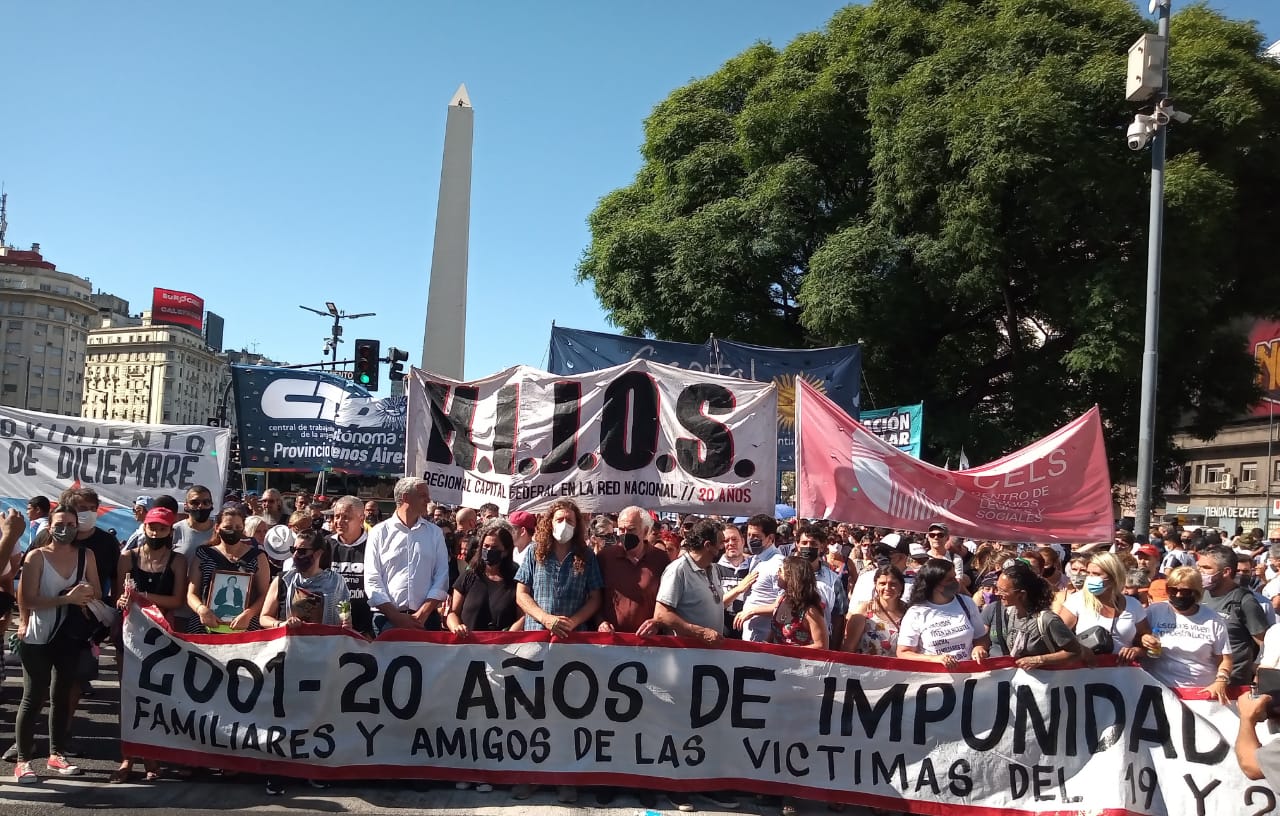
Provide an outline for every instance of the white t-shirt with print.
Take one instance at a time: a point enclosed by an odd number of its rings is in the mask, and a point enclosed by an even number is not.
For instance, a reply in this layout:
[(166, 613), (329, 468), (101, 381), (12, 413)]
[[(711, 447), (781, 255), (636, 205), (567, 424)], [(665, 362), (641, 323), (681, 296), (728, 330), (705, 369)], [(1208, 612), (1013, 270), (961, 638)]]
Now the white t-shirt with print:
[(897, 644), (918, 649), (921, 653), (935, 655), (948, 654), (959, 660), (969, 659), (974, 640), (986, 635), (986, 627), (974, 601), (969, 596), (959, 595), (948, 604), (935, 604), (931, 602), (923, 602), (912, 605), (903, 616)]
[(1185, 616), (1177, 613), (1169, 603), (1155, 603), (1146, 609), (1147, 619), (1153, 634), (1160, 639), (1162, 648), (1161, 657), (1144, 659), (1143, 664), (1152, 675), (1169, 687), (1203, 688), (1214, 681), (1221, 656), (1230, 650), (1225, 622), (1215, 611), (1201, 605), (1194, 614)]
[(1147, 611), (1136, 598), (1124, 595), (1126, 606), (1116, 619), (1105, 617), (1086, 607), (1084, 601), (1086, 590), (1069, 595), (1063, 607), (1077, 617), (1074, 632), (1078, 635), (1096, 626), (1102, 626), (1112, 632), (1115, 653), (1121, 648), (1135, 645), (1138, 624), (1147, 618)]

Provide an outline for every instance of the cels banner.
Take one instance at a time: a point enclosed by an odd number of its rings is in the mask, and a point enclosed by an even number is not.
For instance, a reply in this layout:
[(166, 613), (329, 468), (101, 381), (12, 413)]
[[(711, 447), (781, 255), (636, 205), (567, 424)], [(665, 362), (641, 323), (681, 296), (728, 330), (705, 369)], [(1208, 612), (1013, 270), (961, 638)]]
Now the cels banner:
[(828, 518), (877, 526), (920, 531), (936, 520), (947, 523), (952, 533), (967, 537), (1041, 543), (1109, 540), (1113, 530), (1112, 496), (1099, 412), (1094, 409), (1041, 440), (995, 462), (965, 471), (949, 471), (915, 459), (879, 438), (814, 389), (802, 383), (797, 391), (798, 513), (801, 517)]
[(1274, 794), (1245, 780), (1231, 756), (1231, 710), (1215, 703), (1186, 703), (1137, 667), (1027, 672), (994, 661), (980, 671), (971, 662), (950, 673), (935, 664), (733, 642), (711, 649), (677, 639), (591, 634), (553, 642), (545, 632), (477, 634), (461, 642), (444, 633), (404, 632), (371, 643), (333, 628), (315, 627), (316, 634), (287, 634), (285, 629), (226, 636), (181, 636), (170, 632), (157, 612), (134, 606), (127, 617), (121, 691), (123, 753), (198, 766), (331, 779), (417, 778), (518, 783), (605, 785), (680, 791), (731, 789), (857, 804), (920, 814), (1126, 814), (1192, 816), (1273, 812)]

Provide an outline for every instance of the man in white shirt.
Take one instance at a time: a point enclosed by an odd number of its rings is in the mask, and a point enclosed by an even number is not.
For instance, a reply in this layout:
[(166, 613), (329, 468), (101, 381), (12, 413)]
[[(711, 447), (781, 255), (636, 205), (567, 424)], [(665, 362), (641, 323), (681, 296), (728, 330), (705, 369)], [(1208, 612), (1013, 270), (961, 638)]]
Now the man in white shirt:
[(523, 563), (525, 556), (529, 553), (532, 542), (532, 536), (536, 529), (537, 518), (534, 514), (524, 511), (516, 511), (509, 514), (508, 521), (513, 529), (513, 542), (514, 546), (513, 559), (517, 566)]
[[(773, 604), (781, 591), (777, 581), (777, 575), (784, 558), (776, 545), (777, 520), (759, 513), (749, 519), (747, 529), (747, 551), (751, 557), (748, 563), (748, 575), (755, 573), (756, 578), (744, 601), (744, 609)], [(772, 621), (770, 616), (758, 615), (743, 622), (741, 613), (735, 619), (735, 627), (743, 627), (743, 640), (754, 642), (768, 642)]]
[(442, 530), (424, 516), (430, 497), (427, 483), (419, 477), (404, 477), (397, 482), (394, 489), (396, 509), (392, 517), (374, 527), (368, 534), (364, 556), (364, 588), (370, 607), (376, 611), (373, 620), (374, 631), (379, 634), (387, 628), (424, 629), (439, 629), (437, 608), (448, 597), (449, 557)]

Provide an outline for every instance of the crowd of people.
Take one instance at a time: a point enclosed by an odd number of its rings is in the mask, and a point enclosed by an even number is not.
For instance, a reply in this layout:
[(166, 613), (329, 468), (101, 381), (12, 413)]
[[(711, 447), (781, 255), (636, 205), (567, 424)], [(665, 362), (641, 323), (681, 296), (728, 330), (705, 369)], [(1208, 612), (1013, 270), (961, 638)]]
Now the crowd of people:
[[(98, 525), (98, 495), (89, 487), (68, 488), (55, 502), (38, 495), (28, 503), (27, 546), (16, 546), (25, 522), (13, 511), (0, 518), (0, 599), (16, 600), (16, 632), (9, 644), (20, 656), (24, 680), (13, 745), (6, 754), (18, 783), (36, 783), (35, 732), (43, 715), (47, 722), (49, 772), (78, 775), (70, 745), (76, 708), (96, 677), (101, 642), (114, 641), (121, 655), (121, 615), (135, 599), (154, 604), (177, 631), (213, 635), (276, 627), (342, 626), (373, 639), (389, 629), (445, 630), (462, 640), (480, 631), (544, 630), (561, 639), (585, 631), (690, 638), (712, 647), (726, 638), (943, 664), (1009, 657), (1023, 670), (1070, 664), (1094, 665), (1099, 654), (1141, 666), (1170, 687), (1197, 689), (1222, 705), (1261, 668), (1280, 668), (1280, 540), (1265, 541), (1261, 531), (1185, 529), (1166, 523), (1142, 535), (1118, 528), (1112, 541), (1049, 546), (963, 539), (939, 521), (922, 533), (823, 521), (665, 517), (633, 505), (613, 514), (586, 515), (571, 499), (557, 499), (537, 515), (519, 510), (503, 517), (495, 506), (451, 508), (432, 502), (426, 481), (406, 476), (394, 486), (394, 511), (384, 519), (379, 502), (296, 494), (290, 510), (278, 490), (224, 496), (217, 513), (210, 489), (191, 487), (181, 506), (169, 496), (138, 496), (134, 512), (141, 526), (122, 543)], [(147, 760), (144, 779), (194, 773)], [(134, 779), (134, 759), (123, 757), (110, 782)], [(736, 807), (734, 792), (704, 792), (718, 807)], [(578, 790), (565, 784), (556, 790), (559, 802), (577, 802)], [(688, 794), (669, 794), (680, 811), (696, 809)], [(594, 797), (605, 805), (618, 791), (598, 787)], [(266, 780), (269, 795), (284, 791), (283, 778)], [(646, 807), (656, 805), (655, 792), (634, 791)], [(534, 788), (516, 784), (510, 795), (526, 800)], [(777, 799), (781, 814), (795, 813), (795, 802)]]

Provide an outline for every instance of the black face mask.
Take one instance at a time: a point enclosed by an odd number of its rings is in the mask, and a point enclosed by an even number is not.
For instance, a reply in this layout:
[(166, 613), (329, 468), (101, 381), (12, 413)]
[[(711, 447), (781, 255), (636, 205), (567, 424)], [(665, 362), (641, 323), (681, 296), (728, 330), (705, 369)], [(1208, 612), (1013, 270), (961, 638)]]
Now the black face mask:
[(1046, 566), (1043, 570), (1043, 576), (1047, 578), (1048, 577), (1052, 577), (1055, 573), (1056, 568), (1052, 566)]
[(218, 530), (218, 536), (221, 541), (229, 545), (237, 543), (243, 538), (243, 532), (235, 530)]
[(317, 517), (312, 519), (312, 530), (321, 530), (324, 525), (324, 521), (323, 517)]
[(504, 557), (504, 553), (500, 548), (494, 547), (489, 547), (482, 550), (483, 562), (489, 566), (497, 566), (501, 564)]
[(164, 537), (146, 537), (145, 540), (148, 547), (154, 550), (162, 549), (171, 545), (172, 541), (172, 535)]
[(746, 552), (753, 555), (760, 554), (765, 548), (764, 542), (758, 538), (749, 538), (746, 543)]
[(1168, 599), (1171, 606), (1179, 611), (1186, 611), (1196, 605), (1196, 599), (1192, 596), (1180, 594), (1175, 595), (1171, 594)]
[(194, 522), (201, 523), (207, 522), (212, 512), (212, 508), (204, 507), (199, 508), (188, 508), (188, 515)]
[(815, 560), (818, 557), (819, 551), (816, 547), (802, 547), (797, 550), (798, 555), (806, 560), (811, 561)]
[(639, 546), (640, 542), (640, 537), (636, 534), (632, 532), (627, 532), (622, 534), (621, 539), (621, 543), (624, 548), (629, 551), (633, 550)]

